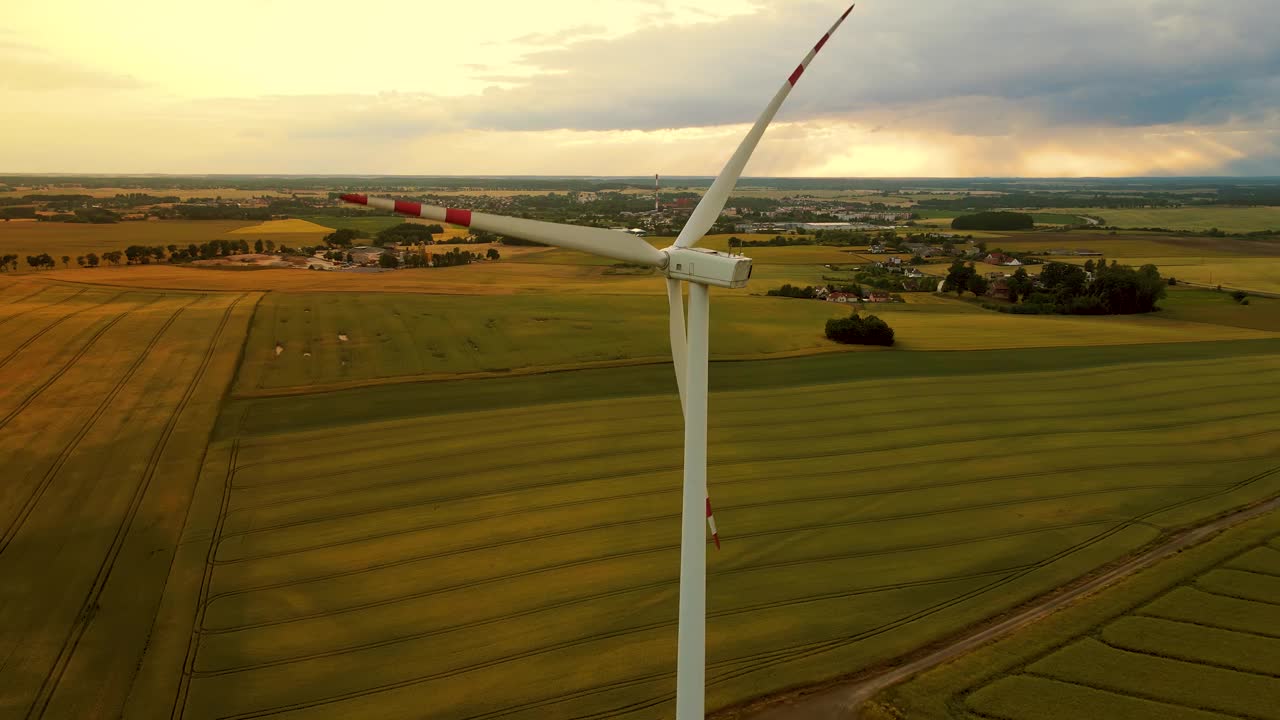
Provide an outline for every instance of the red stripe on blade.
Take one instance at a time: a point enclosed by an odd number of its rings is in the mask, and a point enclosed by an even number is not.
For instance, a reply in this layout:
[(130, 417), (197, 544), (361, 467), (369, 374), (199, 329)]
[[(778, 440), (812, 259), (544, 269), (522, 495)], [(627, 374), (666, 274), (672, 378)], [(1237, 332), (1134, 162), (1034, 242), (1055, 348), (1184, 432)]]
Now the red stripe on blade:
[(718, 534), (713, 534), (713, 539), (717, 550), (720, 550), (721, 547), (719, 537), (718, 539)]
[(712, 515), (712, 510), (709, 498), (706, 498), (706, 514), (709, 519)]
[(397, 200), (394, 204), (394, 211), (398, 213), (415, 216), (421, 216), (421, 204), (416, 202), (402, 201)]
[(791, 75), (788, 80), (788, 81), (793, 87), (797, 82), (805, 70), (805, 68), (803, 64), (797, 66), (795, 70)]
[(851, 12), (854, 9), (855, 5), (851, 5), (845, 12), (841, 17), (842, 22)]
[(830, 38), (830, 33), (824, 35), (816, 45), (814, 49), (815, 53), (820, 51)]
[(366, 195), (356, 194), (345, 194), (339, 197), (345, 202), (356, 204), (367, 205), (368, 199)]
[(446, 211), (445, 222), (452, 224), (470, 227), (472, 219), (472, 215), (471, 211), (448, 208)]

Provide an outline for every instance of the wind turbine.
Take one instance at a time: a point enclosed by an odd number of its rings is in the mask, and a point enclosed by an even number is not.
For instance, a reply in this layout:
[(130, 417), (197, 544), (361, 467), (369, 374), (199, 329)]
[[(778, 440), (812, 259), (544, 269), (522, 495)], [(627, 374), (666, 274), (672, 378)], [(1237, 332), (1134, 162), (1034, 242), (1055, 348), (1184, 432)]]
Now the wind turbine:
[[(684, 414), (684, 464), (679, 599), (676, 720), (700, 720), (704, 717), (706, 540), (702, 524), (704, 516), (717, 549), (720, 545), (707, 489), (706, 468), (709, 337), (709, 286), (742, 288), (750, 278), (752, 266), (748, 257), (694, 247), (717, 220), (759, 140), (808, 65), (852, 11), (852, 4), (812, 49), (782, 85), (700, 201), (671, 247), (659, 251), (638, 237), (619, 231), (501, 216), (356, 194), (342, 195), (343, 201), (598, 255), (660, 269), (667, 279), (670, 345)], [(688, 326), (686, 330), (681, 283), (689, 284)]]

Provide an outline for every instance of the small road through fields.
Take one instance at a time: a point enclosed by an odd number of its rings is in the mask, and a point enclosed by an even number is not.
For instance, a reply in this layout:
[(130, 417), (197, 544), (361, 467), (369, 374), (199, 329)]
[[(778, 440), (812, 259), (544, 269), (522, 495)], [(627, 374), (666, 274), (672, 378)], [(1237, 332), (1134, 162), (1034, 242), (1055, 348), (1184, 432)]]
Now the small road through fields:
[(794, 691), (714, 714), (713, 717), (741, 720), (848, 720), (858, 717), (861, 706), (881, 691), (915, 675), (956, 659), (992, 641), (1028, 626), (1073, 603), (1183, 550), (1206, 541), (1229, 527), (1280, 508), (1280, 495), (1180, 532), (1112, 567), (1081, 582), (1073, 583), (1040, 598), (995, 622), (984, 623), (929, 649), (923, 655), (907, 656), (886, 669), (880, 669), (810, 691)]

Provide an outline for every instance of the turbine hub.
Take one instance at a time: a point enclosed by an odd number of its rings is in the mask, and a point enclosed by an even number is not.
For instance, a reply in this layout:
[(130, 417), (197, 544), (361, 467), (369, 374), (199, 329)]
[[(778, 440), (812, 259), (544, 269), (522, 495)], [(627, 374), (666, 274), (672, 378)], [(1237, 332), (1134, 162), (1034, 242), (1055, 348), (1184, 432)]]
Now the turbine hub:
[(669, 257), (663, 272), (667, 277), (699, 284), (730, 288), (744, 288), (751, 275), (752, 261), (748, 257), (701, 248), (694, 248), (672, 246), (661, 251)]

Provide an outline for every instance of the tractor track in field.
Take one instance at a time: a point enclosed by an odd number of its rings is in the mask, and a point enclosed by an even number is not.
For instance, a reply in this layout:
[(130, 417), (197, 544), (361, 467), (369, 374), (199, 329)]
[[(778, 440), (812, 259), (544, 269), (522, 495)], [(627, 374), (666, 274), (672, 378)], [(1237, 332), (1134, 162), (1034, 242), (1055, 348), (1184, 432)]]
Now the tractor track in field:
[[(56, 475), (96, 422), (105, 412), (157, 341), (160, 333), (157, 333), (136, 360), (125, 372), (82, 425), (80, 429), (60, 452), (55, 460), (0, 538), (0, 555), (7, 549)], [(132, 312), (143, 309), (165, 296), (161, 295), (148, 302), (121, 313), (103, 326), (80, 351), (39, 388), (28, 397), (18, 409), (0, 421), (0, 429), (29, 404), (44, 389), (50, 385), (88, 352), (92, 345), (108, 330)], [(161, 333), (168, 327), (183, 309), (179, 308), (162, 326)]]
[[(46, 285), (40, 287), (34, 291), (24, 296), (6, 301), (2, 306), (16, 305), (21, 303), (50, 288)], [(15, 287), (22, 281), (14, 281), (4, 289)]]
[[(211, 536), (189, 638), (183, 664), (183, 670), (179, 679), (179, 684), (170, 716), (171, 720), (181, 720), (185, 715), (186, 706), (194, 673), (200, 638), (208, 605), (208, 599), (214, 568), (214, 562), (221, 538), (232, 488), (232, 482), (239, 449), (239, 431), (232, 440), (222, 492), (220, 508)], [(242, 428), (248, 412), (247, 407), (241, 414), (237, 427)]]
[[(87, 306), (71, 313), (61, 316), (25, 340), (7, 354), (4, 358), (0, 359), (0, 368), (4, 367), (15, 357), (44, 335), (64, 322), (91, 308)], [(100, 304), (108, 305), (126, 293), (121, 292), (105, 300)], [(4, 424), (0, 423), (0, 428)]]
[[(48, 286), (44, 286), (31, 293), (15, 300), (8, 301), (4, 306), (18, 305), (44, 292), (51, 288)], [(30, 312), (41, 309), (48, 306), (48, 304), (35, 308), (31, 308), (22, 312), (7, 316), (0, 320), (0, 327), (13, 320), (24, 316)]]
[[(307, 474), (309, 480), (325, 479), (394, 468), (453, 457), (467, 457), (475, 454), (476, 449), (472, 447), (446, 454), (418, 455), (381, 463), (360, 465), (326, 472)], [(1124, 413), (1114, 413), (1107, 416), (1108, 420), (1129, 415), (1149, 415), (1156, 412), (1185, 409), (1185, 400), (1171, 405), (1156, 407), (1143, 407)], [(1017, 418), (1018, 422), (1064, 420), (1095, 417), (1087, 412), (1076, 414), (1052, 414)], [(934, 428), (951, 426), (950, 420), (936, 423), (887, 428), (882, 432), (889, 433), (922, 432)], [(612, 452), (597, 452), (589, 454), (568, 455), (555, 461), (562, 462), (618, 457), (620, 453), (616, 447)], [(296, 483), (296, 477), (251, 484), (235, 484), (236, 490), (252, 490)], [(990, 438), (998, 440), (1022, 437), (1021, 433), (1006, 433), (945, 440), (930, 444), (942, 444), (948, 442), (972, 442)], [(442, 474), (352, 487), (356, 491), (368, 488), (410, 483), (446, 477)], [(1248, 397), (1196, 404), (1196, 408), (1209, 408), (1248, 402), (1257, 398), (1257, 392)], [(507, 470), (526, 466), (528, 461), (466, 469), (467, 473)], [(302, 458), (291, 458), (257, 462), (237, 468), (236, 472), (253, 467), (288, 465)], [(638, 454), (672, 449), (671, 443), (660, 443), (626, 450), (625, 454)], [(807, 440), (847, 437), (847, 431), (807, 432), (802, 437)], [(1280, 383), (1245, 382), (1205, 388), (1210, 390), (1234, 387), (1256, 389), (1273, 385), (1280, 387)], [(713, 430), (733, 430), (741, 428), (776, 427), (776, 422), (760, 422), (728, 426), (713, 426)], [(1044, 431), (1034, 435), (1100, 432), (1116, 429)], [(1159, 430), (1172, 426), (1156, 424), (1119, 429), (1125, 431)], [(634, 431), (596, 436), (601, 440), (635, 437)], [(674, 427), (649, 431), (648, 435), (682, 433), (681, 428)], [(549, 442), (542, 440), (508, 446), (514, 448), (544, 446)], [(732, 438), (713, 442), (711, 446), (741, 442), (743, 437), (736, 435)], [(1121, 399), (1136, 400), (1162, 396), (1164, 393), (1149, 393)], [(925, 444), (918, 443), (914, 445), (885, 445), (882, 450), (919, 447)], [(883, 413), (857, 415), (862, 419)], [(880, 451), (873, 447), (865, 452)], [(1080, 403), (1064, 403), (1070, 407)]]
[[(32, 308), (22, 312), (7, 316), (0, 320), (0, 327), (2, 327), (11, 321), (26, 317), (30, 314), (48, 309), (54, 307), (72, 299), (86, 292), (86, 289), (81, 289), (72, 294), (53, 302), (46, 303), (40, 306)], [(43, 291), (38, 291), (26, 297), (29, 298)], [(24, 298), (18, 302), (27, 300)]]
[[(1237, 382), (1209, 385), (1202, 383), (1206, 379), (1216, 377), (1238, 378), (1239, 372), (1217, 376), (1209, 376), (1190, 374), (1183, 376), (1169, 376), (1173, 379), (1190, 379), (1199, 381), (1194, 390), (1211, 390), (1238, 387), (1258, 387), (1255, 373), (1253, 381), (1242, 383)], [(800, 405), (772, 406), (773, 411), (804, 410), (820, 410), (843, 406), (856, 407), (868, 401), (867, 397)], [(264, 466), (286, 465), (306, 458), (311, 455), (294, 455), (247, 463), (236, 468), (237, 472)], [(913, 407), (913, 411), (925, 412), (952, 408), (956, 397), (990, 395), (988, 390), (973, 392), (956, 392), (947, 394), (948, 401), (938, 405)], [(628, 421), (668, 418), (674, 422), (671, 426), (654, 430), (650, 432), (682, 432), (682, 427), (677, 423), (678, 415), (665, 412), (627, 417)], [(756, 427), (776, 427), (777, 421), (728, 424), (711, 423), (708, 428), (718, 430)], [(362, 445), (361, 450), (382, 450), (420, 445), (420, 440), (414, 440)], [(632, 437), (636, 434), (632, 431), (592, 435), (584, 434), (568, 439), (597, 440)], [(440, 454), (414, 456), (376, 467), (380, 468), (438, 459)], [(1028, 401), (1026, 397), (1020, 397), (1012, 402), (984, 404), (984, 408), (992, 409), (1025, 407)], [(901, 409), (857, 414), (849, 419), (866, 419), (884, 416), (901, 416)], [(562, 422), (537, 424), (538, 430), (582, 425), (580, 417)], [(1132, 395), (1110, 398), (1114, 400), (1136, 400), (1167, 395), (1167, 391), (1145, 392)], [(286, 479), (246, 485), (237, 483), (236, 488), (258, 488), (291, 482)], [(503, 446), (507, 448), (533, 447), (546, 444), (545, 440), (536, 439)], [(1059, 402), (1038, 403), (1036, 407), (1077, 406), (1082, 403), (1077, 399)], [(717, 411), (718, 416), (741, 414), (746, 415), (759, 414), (755, 409)], [(1110, 384), (1091, 385), (1090, 389), (1131, 386), (1132, 380)], [(323, 476), (341, 475), (352, 471), (336, 471)], [(911, 426), (903, 429), (916, 429), (932, 426)], [(1276, 385), (1280, 383), (1263, 383), (1263, 385)]]
[[(1086, 430), (1051, 430), (1036, 432), (1012, 433), (1006, 436), (925, 442), (856, 450), (832, 450), (818, 453), (775, 455), (709, 463), (709, 467), (721, 469), (765, 463), (806, 461), (816, 459), (850, 458), (880, 453), (950, 446), (962, 446), (969, 443), (1003, 439), (1096, 434), (1106, 432), (1139, 432), (1174, 429), (1279, 414), (1280, 409), (1218, 417), (1213, 420), (1122, 428), (1105, 428)], [(332, 514), (307, 519), (313, 521), (354, 517), (392, 509), (411, 507), (429, 502), (475, 499), (521, 491), (680, 471), (679, 465), (658, 465), (643, 469), (584, 478), (579, 476), (525, 484), (502, 489), (490, 488), (475, 492), (423, 500), (418, 499), (377, 508)], [(381, 489), (455, 479), (459, 476), (459, 470), (448, 473), (382, 482), (341, 489), (322, 494), (289, 498), (256, 505), (231, 508), (231, 515), (362, 494)], [(521, 470), (528, 463), (511, 463), (501, 466), (464, 470), (471, 474)], [(565, 462), (612, 457), (605, 452), (590, 455), (562, 458), (555, 462)], [(716, 481), (717, 486), (734, 484), (737, 480)], [(979, 458), (993, 456), (989, 452)], [(1131, 445), (1127, 443), (1114, 446), (1121, 447)], [(916, 462), (897, 465), (923, 464)]]
[[(73, 624), (64, 640), (54, 663), (42, 682), (36, 698), (27, 714), (28, 719), (43, 717), (78, 647), (94, 616), (92, 609), (98, 604), (144, 500), (158, 469), (163, 455), (182, 415), (203, 379), (216, 351), (218, 343), (234, 309), (246, 295), (242, 294), (228, 305), (212, 334), (207, 348), (196, 371), (178, 402), (170, 412), (135, 489), (129, 506), (101, 563)], [(142, 352), (139, 362), (129, 370), (130, 376), (181, 314), (193, 304), (208, 295), (201, 295), (176, 311)]]
[[(678, 493), (680, 485), (674, 484), (657, 489), (522, 507), (518, 509), (486, 514), (482, 516), (415, 526), (294, 549), (217, 561), (217, 565), (229, 565), (302, 553), (426, 531), (437, 530), (534, 512)], [(796, 497), (729, 506), (738, 509), (871, 497), (965, 486), (1020, 478), (1043, 477), (1071, 472), (1088, 472), (1112, 469), (1167, 466), (1175, 462), (1179, 464), (1204, 464), (1225, 462), (1219, 459), (1194, 461), (1141, 461), (1078, 466), (1055, 470), (1033, 471), (920, 484), (861, 490), (855, 492)], [(451, 498), (443, 497), (336, 516), (302, 520), (227, 534), (225, 538), (238, 537), (393, 510), (465, 500), (472, 501), (486, 496), (465, 495)], [(1183, 447), (1187, 446), (1231, 441), (1278, 433), (1280, 428), (1182, 443)], [(860, 467), (859, 474), (918, 465), (933, 464), (934, 460)], [(1122, 443), (1116, 444), (1080, 446), (1082, 450), (1152, 447), (1154, 443)], [(796, 481), (822, 477), (852, 474), (845, 470), (793, 476)], [(760, 477), (718, 481), (717, 487), (759, 481)], [(946, 462), (962, 462), (989, 459), (991, 455), (979, 455), (963, 458), (948, 458)], [(644, 521), (669, 519), (679, 514), (650, 517)], [(601, 527), (597, 525), (580, 529), (585, 531)]]
[[(868, 395), (825, 402), (806, 402), (798, 404), (774, 405), (770, 408), (778, 411), (799, 410), (824, 410), (845, 406), (856, 407), (871, 401), (894, 399), (892, 395)], [(1240, 384), (1233, 383), (1216, 386), (1203, 386), (1205, 380), (1217, 378), (1238, 378), (1239, 370), (1226, 373), (1216, 374), (1193, 373), (1161, 376), (1173, 380), (1195, 380), (1198, 384), (1193, 389), (1204, 387), (1234, 387)], [(947, 401), (935, 406), (912, 406), (922, 412), (952, 408), (956, 397), (989, 397), (992, 392), (988, 389), (974, 391), (966, 390), (959, 391), (949, 390), (946, 395)], [(1074, 383), (1072, 387), (1063, 388), (1040, 386), (1030, 389), (1016, 401), (1007, 403), (992, 403), (983, 407), (1022, 407), (1037, 393), (1051, 394), (1074, 389)], [(240, 470), (258, 466), (291, 462), (309, 457), (304, 454), (247, 463), (236, 469)], [(626, 420), (668, 418), (678, 429), (678, 412), (664, 411), (650, 414), (626, 416)], [(1089, 385), (1089, 390), (1097, 390), (1128, 387), (1141, 382), (1141, 378)], [(415, 440), (374, 443), (361, 448), (382, 450), (419, 444)], [(753, 408), (716, 410), (717, 417), (759, 414)], [(575, 416), (570, 421), (550, 423), (536, 422), (538, 429), (581, 425), (581, 417)], [(857, 418), (901, 415), (900, 410), (887, 410), (870, 413), (858, 413)], [(725, 424), (711, 423), (710, 428), (751, 427), (775, 422)], [(268, 441), (261, 443), (245, 443), (241, 448), (272, 447), (277, 441)], [(1037, 406), (1078, 405), (1081, 401), (1077, 399), (1065, 402), (1038, 403)], [(476, 419), (476, 425), (485, 426), (491, 424), (491, 418)], [(1132, 397), (1136, 399), (1164, 394), (1144, 392)], [(625, 437), (629, 433), (619, 433), (594, 437)], [(813, 395), (830, 395), (829, 391), (811, 391)], [(420, 419), (401, 423), (410, 425), (421, 423)], [(329, 436), (321, 436), (307, 441), (323, 441)], [(450, 425), (450, 429), (463, 426), (462, 434), (466, 432), (465, 425)], [(1135, 372), (1129, 368), (1125, 372)]]
[[(372, 691), (357, 691), (334, 698), (327, 698), (321, 702), (308, 702), (273, 708), (266, 712), (254, 712), (223, 716), (224, 720), (258, 717), (376, 693), (391, 689), (445, 679), (459, 675), (582, 645), (675, 626), (675, 620), (662, 620), (590, 636), (576, 638), (534, 648), (518, 653), (479, 661), (465, 666), (452, 668), (380, 687)], [(840, 598), (931, 585), (942, 584), (998, 575), (1004, 575), (1028, 567), (1024, 565), (1013, 568), (972, 573), (956, 576), (867, 587), (840, 594)], [(711, 613), (707, 617), (718, 617), (749, 612), (761, 607)], [(760, 607), (781, 606), (804, 603), (806, 598), (763, 605)]]
[[(771, 405), (774, 411), (831, 409), (836, 407), (862, 405), (869, 401), (892, 400), (895, 395), (866, 395), (825, 402), (804, 402), (799, 404)], [(935, 406), (912, 406), (922, 412), (933, 410), (944, 410), (954, 406), (952, 399), (966, 397), (990, 397), (990, 389), (972, 390), (949, 390), (946, 395), (947, 401)], [(1074, 388), (1077, 383), (1065, 388), (1038, 386), (1030, 390), (1015, 403), (993, 403), (983, 407), (1020, 407), (1026, 405), (1028, 396), (1038, 393), (1051, 394)], [(1236, 378), (1241, 373), (1233, 371), (1228, 373), (1216, 374), (1193, 373), (1163, 376), (1162, 379), (1203, 381), (1214, 378)], [(659, 412), (641, 415), (626, 414), (627, 421), (666, 418), (678, 428), (678, 414), (665, 409)], [(242, 470), (257, 466), (291, 462), (309, 457), (304, 454), (247, 463), (236, 468)], [(362, 449), (378, 450), (417, 445), (417, 440), (362, 445)], [(570, 420), (551, 423), (535, 421), (538, 429), (581, 425), (581, 418), (577, 413)], [(1094, 390), (1132, 386), (1135, 380), (1124, 380), (1115, 382), (1090, 384), (1089, 389)], [(756, 415), (758, 411), (751, 408), (717, 410), (717, 417), (728, 415)], [(858, 418), (900, 414), (900, 409), (858, 414)], [(276, 445), (275, 440), (259, 443), (244, 443), (241, 448), (248, 450)], [(770, 423), (719, 424), (713, 423), (709, 427), (718, 428), (747, 427)], [(795, 393), (789, 398), (796, 398), (803, 395), (830, 395), (829, 391), (810, 390), (806, 393)], [(475, 421), (479, 431), (492, 423), (491, 418), (480, 418)], [(1074, 400), (1063, 403), (1040, 403), (1039, 406), (1076, 405), (1081, 401)], [(624, 437), (632, 433), (619, 433), (583, 437)], [(400, 421), (408, 425), (420, 424), (421, 419)], [(307, 441), (324, 441), (332, 436), (323, 435)], [(455, 424), (449, 428), (463, 427), (459, 432), (466, 433), (465, 425)], [(566, 412), (557, 408), (547, 414), (561, 414)], [(1138, 398), (1154, 395), (1153, 393), (1141, 393)], [(661, 403), (668, 404), (664, 395)], [(1134, 372), (1131, 368), (1123, 372)], [(1195, 389), (1205, 386), (1197, 384)], [(1221, 387), (1236, 386), (1232, 384)]]
[[(868, 518), (822, 522), (737, 534), (736, 538), (754, 538), (793, 533), (922, 518), (1070, 498), (1157, 489), (1219, 488), (1222, 484), (1202, 483), (1152, 484), (1094, 489), (1026, 498), (1019, 498), (932, 510)], [(621, 521), (591, 528), (556, 531), (395, 560), (325, 575), (249, 587), (213, 594), (208, 603), (228, 597), (349, 577), (430, 560), (436, 560), (479, 551), (526, 544), (533, 541), (568, 536), (593, 530), (653, 522), (654, 518), (636, 521)], [(489, 584), (513, 577), (524, 576), (596, 562), (678, 549), (678, 543), (642, 548), (530, 569), (519, 573), (478, 580), (454, 586), (451, 590)], [(433, 590), (358, 604), (339, 609), (222, 629), (218, 633), (283, 624), (299, 620), (347, 613), (401, 602), (437, 592)], [(1274, 454), (1268, 454), (1251, 460), (1272, 458)], [(679, 518), (677, 514), (665, 518)]]
[[(879, 692), (910, 677), (959, 657), (995, 639), (1027, 626), (1093, 593), (1182, 550), (1205, 541), (1232, 525), (1280, 508), (1280, 497), (1272, 497), (1183, 530), (1100, 571), (1042, 595), (995, 622), (985, 622), (958, 634), (922, 654), (904, 656), (883, 671), (857, 674), (851, 679), (831, 684), (798, 700), (785, 708), (775, 704), (752, 703), (751, 712), (724, 714), (725, 717), (779, 720), (798, 718), (831, 720), (856, 717), (861, 705)], [(1181, 506), (1230, 492), (1280, 472), (1280, 466), (1257, 474), (1216, 493), (1173, 504)]]
[[(708, 664), (708, 685), (714, 685), (759, 671), (761, 662), (778, 663), (808, 658), (848, 644), (880, 635), (902, 626), (921, 620), (1009, 583), (1081, 550), (1096, 544), (1154, 515), (1237, 490), (1280, 472), (1279, 466), (1223, 487), (1217, 491), (1175, 502), (1153, 509), (1055, 553), (1040, 561), (992, 582), (870, 629), (843, 637), (802, 643), (785, 648), (761, 652)], [(437, 678), (436, 673), (302, 702), (268, 708), (262, 710), (224, 716), (224, 720), (244, 720), (324, 705), (425, 683)], [(672, 700), (675, 693), (667, 693), (657, 698), (581, 717), (602, 717), (649, 708)], [(526, 710), (532, 707), (527, 703), (505, 711), (497, 711), (481, 716), (489, 718)], [(1267, 505), (1280, 505), (1280, 499), (1274, 499)], [(623, 682), (633, 685), (637, 680), (631, 679)], [(710, 671), (718, 669), (726, 670), (717, 674)], [(1138, 555), (1142, 557), (1150, 555), (1153, 551)], [(747, 667), (734, 668), (750, 662)], [(604, 691), (593, 687), (594, 692)]]
[[(460, 631), (473, 629), (584, 603), (597, 601), (641, 591), (678, 587), (678, 577), (582, 597), (578, 597), (521, 611), (383, 640), (254, 664), (214, 670), (197, 671), (196, 677), (221, 676), (290, 664), (409, 642)], [(918, 580), (862, 587), (814, 596), (806, 596), (707, 613), (709, 618), (727, 617), (772, 607), (783, 607), (825, 600), (843, 598), (909, 588), (940, 584), (1013, 572), (1024, 567), (1020, 565), (1015, 567)], [(589, 636), (537, 649), (539, 653), (588, 643), (603, 636)], [(612, 634), (618, 636), (673, 625), (669, 620), (616, 631)], [(467, 667), (450, 672), (456, 674), (477, 668)], [(866, 555), (887, 554), (895, 551), (886, 551)], [(486, 661), (485, 665), (496, 664)]]
[[(51, 308), (73, 299), (86, 292), (86, 289), (80, 289), (74, 293), (51, 303), (47, 303), (38, 307), (29, 309), (23, 312), (8, 316), (0, 320), (0, 327), (13, 320), (25, 317), (31, 313)], [(21, 302), (27, 298), (24, 298), (16, 302)]]
[[(455, 457), (464, 457), (474, 454), (474, 447), (445, 454), (416, 455), (383, 463), (308, 475), (309, 479), (334, 477), (372, 470), (386, 469)], [(590, 441), (604, 441), (634, 437), (636, 433), (634, 427), (625, 432), (590, 435), (586, 434), (556, 437), (557, 442)], [(253, 468), (286, 465), (311, 456), (303, 455), (248, 463), (236, 468), (237, 476), (241, 471)], [(1255, 389), (1280, 383), (1257, 383), (1256, 379), (1250, 382), (1225, 383), (1218, 385), (1200, 385), (1195, 389), (1210, 391), (1231, 388), (1246, 388)], [(711, 425), (710, 429), (731, 431), (746, 428), (777, 428), (776, 420), (728, 425)], [(292, 478), (287, 478), (249, 484), (236, 483), (236, 489), (258, 489), (290, 484), (296, 481)], [(505, 450), (544, 446), (548, 444), (544, 438), (503, 445)], [(415, 441), (365, 446), (361, 450), (382, 450), (420, 444)], [(950, 421), (942, 421), (932, 425), (915, 425), (899, 428), (889, 428), (888, 432), (904, 432), (948, 425)], [(900, 416), (902, 411), (887, 411), (857, 414), (856, 419), (862, 420), (883, 416)], [(648, 436), (664, 434), (679, 434), (683, 432), (681, 427), (674, 426), (647, 430)], [(1050, 415), (1025, 418), (1030, 420), (1065, 419), (1091, 416), (1087, 413), (1083, 415)], [(1115, 400), (1138, 400), (1166, 395), (1166, 393), (1143, 393)], [(845, 433), (809, 433), (804, 434), (805, 439), (840, 437)], [(581, 425), (580, 419), (563, 423), (539, 425), (539, 429)], [(1041, 403), (1037, 407), (1068, 406), (1079, 406), (1079, 400), (1056, 403)], [(668, 443), (629, 451), (637, 453), (668, 449)], [(994, 404), (983, 406), (988, 409), (998, 409), (1002, 407), (1025, 407), (1024, 400), (1006, 405)], [(604, 455), (571, 456), (568, 460), (591, 459), (616, 456), (617, 452)], [(1207, 403), (1203, 407), (1245, 400), (1231, 400), (1218, 403)], [(493, 469), (509, 469), (518, 465), (513, 463)], [(1172, 408), (1156, 408), (1156, 410), (1176, 409), (1185, 405), (1180, 403)], [(741, 438), (735, 436), (731, 442), (740, 442)], [(832, 420), (839, 420), (841, 416), (827, 417)], [(637, 419), (648, 419), (655, 416), (645, 416)], [(794, 409), (812, 409), (810, 406)], [(919, 408), (923, 412), (931, 408)], [(778, 439), (774, 433), (770, 438)]]
[[(1087, 430), (1060, 429), (924, 442), (851, 450), (843, 449), (803, 454), (770, 455), (709, 463), (709, 468), (723, 468), (764, 463), (840, 458), (967, 444), (977, 442), (1117, 432), (1143, 432), (1172, 429), (1280, 414), (1280, 409), (1218, 417), (1210, 420), (1117, 428), (1098, 428)], [(231, 508), (231, 514), (242, 513), (360, 494), (381, 489), (454, 479), (462, 472), (473, 474), (520, 470), (528, 466), (527, 461), (500, 465), (353, 486), (317, 495), (308, 495)], [(682, 466), (667, 464), (631, 471), (583, 478), (579, 476), (525, 484), (501, 489), (492, 488), (449, 498), (453, 500), (472, 499), (511, 492), (646, 475), (680, 470)], [(603, 452), (558, 458), (553, 462), (566, 463), (658, 452), (664, 447), (631, 452)], [(323, 516), (312, 520), (335, 519), (402, 507), (410, 507), (430, 501), (415, 500), (406, 503), (378, 508)], [(1229, 401), (1217, 405), (1250, 402), (1246, 399)], [(1151, 414), (1151, 409), (1143, 409), (1130, 414)], [(734, 481), (717, 481), (714, 485), (730, 484)], [(980, 457), (990, 457), (994, 453), (986, 453)]]
[(0, 420), (0, 431), (28, 407), (49, 387), (60, 379), (68, 370), (79, 362), (92, 348), (103, 335), (128, 315), (131, 310), (120, 313), (104, 323), (68, 360), (51, 375), (38, 385), (15, 407)]

